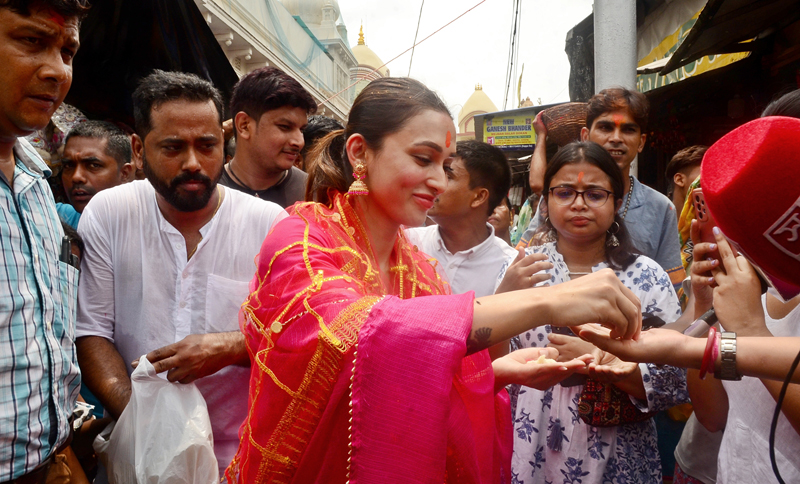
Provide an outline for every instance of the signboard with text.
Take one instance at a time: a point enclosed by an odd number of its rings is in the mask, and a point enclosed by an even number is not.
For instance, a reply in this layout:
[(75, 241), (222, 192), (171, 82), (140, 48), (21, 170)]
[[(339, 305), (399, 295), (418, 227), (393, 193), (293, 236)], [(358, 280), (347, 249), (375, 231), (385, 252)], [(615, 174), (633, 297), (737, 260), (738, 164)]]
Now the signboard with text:
[(535, 144), (535, 132), (532, 125), (534, 118), (531, 116), (496, 116), (489, 118), (485, 118), (484, 133), (485, 142), (502, 149), (532, 149)]

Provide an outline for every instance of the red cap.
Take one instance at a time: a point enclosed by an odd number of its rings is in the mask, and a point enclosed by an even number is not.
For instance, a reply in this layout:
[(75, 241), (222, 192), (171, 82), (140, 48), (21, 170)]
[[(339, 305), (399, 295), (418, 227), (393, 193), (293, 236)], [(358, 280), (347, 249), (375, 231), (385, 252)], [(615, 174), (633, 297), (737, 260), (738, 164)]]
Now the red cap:
[(768, 274), (794, 285), (800, 284), (800, 119), (784, 117), (767, 117), (752, 121), (730, 132), (709, 148), (704, 157), (701, 169), (702, 190), (709, 211), (724, 234), (738, 245), (748, 258)]

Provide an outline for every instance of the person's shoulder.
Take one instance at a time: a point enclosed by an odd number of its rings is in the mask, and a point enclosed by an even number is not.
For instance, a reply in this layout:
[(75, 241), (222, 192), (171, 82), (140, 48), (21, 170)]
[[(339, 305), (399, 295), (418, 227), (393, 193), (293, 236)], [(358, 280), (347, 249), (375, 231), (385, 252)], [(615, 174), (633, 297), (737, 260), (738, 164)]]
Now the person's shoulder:
[(405, 228), (403, 230), (408, 242), (413, 246), (417, 246), (420, 251), (430, 254), (435, 251), (436, 241), (439, 237), (438, 232), (438, 225), (429, 225), (429, 226)]
[(657, 207), (663, 209), (667, 209), (671, 208), (674, 212), (674, 206), (667, 196), (660, 192), (640, 182), (641, 188), (646, 198), (647, 205), (651, 207)]
[(120, 214), (127, 210), (133, 210), (140, 206), (147, 198), (153, 196), (154, 190), (151, 184), (145, 180), (137, 180), (103, 190), (94, 195), (87, 205), (84, 210), (84, 214), (89, 213), (98, 214), (109, 213)]
[(226, 223), (230, 225), (232, 230), (237, 231), (250, 227), (261, 233), (266, 230), (268, 230), (278, 222), (288, 216), (286, 211), (278, 204), (258, 198), (229, 187), (224, 187), (225, 195), (229, 208), (224, 213), (226, 214), (225, 219)]
[(292, 166), (290, 170), (292, 180), (296, 182), (295, 180), (300, 180), (304, 184), (308, 177), (308, 174), (304, 171), (294, 166)]
[(15, 155), (20, 158), (23, 163), (35, 172), (39, 172), (45, 178), (52, 176), (52, 171), (36, 150), (27, 139), (21, 137), (18, 138), (14, 148)]
[(498, 236), (492, 234), (491, 239), (491, 243), (494, 248), (499, 252), (503, 254), (504, 258), (510, 256), (515, 257), (518, 253), (516, 249), (515, 249)]

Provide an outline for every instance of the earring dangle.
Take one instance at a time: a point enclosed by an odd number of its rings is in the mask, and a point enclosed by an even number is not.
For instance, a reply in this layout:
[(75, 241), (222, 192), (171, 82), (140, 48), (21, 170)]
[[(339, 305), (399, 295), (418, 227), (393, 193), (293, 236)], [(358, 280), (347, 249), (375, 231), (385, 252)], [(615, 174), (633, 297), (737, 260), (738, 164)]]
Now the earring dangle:
[(360, 196), (365, 196), (369, 194), (369, 190), (364, 181), (366, 174), (366, 166), (361, 160), (355, 164), (353, 176), (355, 180), (350, 186), (348, 193), (351, 195)]
[(607, 231), (608, 237), (609, 235), (606, 245), (610, 247), (619, 247), (619, 240), (616, 235), (619, 232), (620, 226), (618, 222), (614, 220), (614, 224), (612, 227), (616, 226), (615, 232), (611, 232), (611, 228)]
[(550, 228), (545, 237), (545, 242), (553, 242), (557, 241), (558, 237), (558, 235), (555, 229), (550, 223), (549, 216), (544, 220), (545, 225), (550, 225)]

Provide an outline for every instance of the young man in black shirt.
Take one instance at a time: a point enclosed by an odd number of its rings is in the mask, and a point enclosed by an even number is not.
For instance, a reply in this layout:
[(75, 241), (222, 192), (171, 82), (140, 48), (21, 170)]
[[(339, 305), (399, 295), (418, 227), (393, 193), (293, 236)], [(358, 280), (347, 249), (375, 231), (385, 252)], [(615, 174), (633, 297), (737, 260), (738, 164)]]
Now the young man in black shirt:
[(316, 104), (312, 97), (296, 80), (275, 67), (265, 67), (254, 71), (243, 77), (235, 87), (231, 99), (231, 110), (236, 140), (236, 154), (224, 168), (219, 183), (223, 185), (275, 203), (285, 208), (304, 199), (307, 174), (293, 166), (304, 145), (303, 131), (307, 124), (307, 116), (316, 112)]

